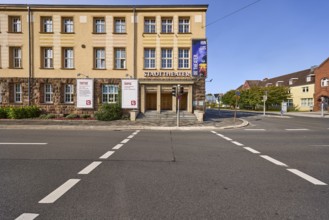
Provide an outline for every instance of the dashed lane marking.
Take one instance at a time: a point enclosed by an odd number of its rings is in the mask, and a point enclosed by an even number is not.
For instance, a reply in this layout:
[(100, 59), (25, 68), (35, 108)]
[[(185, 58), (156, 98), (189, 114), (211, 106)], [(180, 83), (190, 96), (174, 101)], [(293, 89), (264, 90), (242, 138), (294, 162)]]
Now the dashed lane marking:
[(0, 145), (46, 145), (49, 143), (0, 143)]
[(327, 184), (317, 179), (302, 172), (296, 169), (287, 169), (287, 170), (304, 179), (314, 184), (315, 185), (327, 185)]
[(14, 220), (32, 220), (39, 216), (39, 214), (29, 213), (24, 213), (22, 214), (18, 217)]
[(119, 149), (124, 145), (122, 144), (117, 144), (116, 146), (111, 149), (114, 149), (116, 150)]
[(245, 147), (243, 148), (255, 154), (260, 154), (260, 152), (256, 150), (252, 149), (254, 148), (247, 147)]
[(222, 136), (223, 139), (230, 141), (231, 141), (233, 140), (225, 136)]
[(93, 162), (86, 167), (77, 174), (80, 174), (85, 175), (90, 173), (92, 171), (103, 162), (98, 161), (94, 161), (96, 162)]
[(299, 129), (284, 129), (287, 131), (307, 131), (310, 129), (306, 129), (303, 128)]
[(53, 203), (62, 196), (75, 185), (81, 180), (79, 179), (70, 179), (63, 184), (48, 195), (46, 197), (39, 201), (39, 203)]
[(259, 156), (275, 164), (280, 166), (284, 166), (287, 167), (287, 165), (273, 158), (266, 155), (261, 155)]
[(125, 139), (120, 142), (123, 144), (127, 143), (127, 142), (131, 139)]
[(114, 151), (109, 151), (107, 152), (98, 159), (105, 159), (109, 158), (113, 153), (114, 155)]
[(266, 131), (266, 129), (243, 129), (246, 131)]
[(238, 146), (244, 146), (244, 145), (236, 141), (232, 141), (232, 143)]

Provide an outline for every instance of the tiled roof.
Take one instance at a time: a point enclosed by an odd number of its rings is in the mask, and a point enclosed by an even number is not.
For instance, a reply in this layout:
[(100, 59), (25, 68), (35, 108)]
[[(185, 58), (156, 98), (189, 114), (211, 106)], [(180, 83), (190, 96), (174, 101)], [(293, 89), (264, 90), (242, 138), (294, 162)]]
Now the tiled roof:
[[(264, 87), (269, 85), (270, 84), (272, 86), (277, 86), (277, 85), (290, 87), (295, 86), (299, 86), (303, 85), (314, 84), (315, 80), (314, 79), (316, 78), (312, 77), (311, 76), (311, 80), (308, 83), (307, 80), (306, 80), (308, 76), (313, 75), (314, 75), (314, 70), (312, 69), (308, 69), (304, 70), (293, 73), (272, 78), (268, 79), (264, 79), (259, 85)], [(292, 83), (292, 84), (290, 83), (291, 81)]]

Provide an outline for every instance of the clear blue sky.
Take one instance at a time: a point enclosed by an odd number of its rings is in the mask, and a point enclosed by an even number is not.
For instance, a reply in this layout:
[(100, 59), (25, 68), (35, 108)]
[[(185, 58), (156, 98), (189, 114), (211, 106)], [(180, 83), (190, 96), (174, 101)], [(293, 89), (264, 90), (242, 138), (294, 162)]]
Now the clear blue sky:
[[(231, 89), (235, 89), (249, 79), (258, 79), (269, 78), (306, 69), (320, 64), (329, 57), (329, 0), (261, 0), (261, 1), (233, 15), (219, 21), (207, 27), (206, 31), (208, 40), (208, 80), (213, 79), (212, 83), (208, 81), (206, 87), (207, 93), (224, 93)], [(210, 23), (228, 14), (256, 1), (257, 0), (139, 0), (92, 0), (57, 0), (47, 3), (64, 4), (186, 4), (209, 4), (207, 15), (207, 23)], [(0, 0), (4, 3), (37, 4), (45, 4), (45, 0)]]

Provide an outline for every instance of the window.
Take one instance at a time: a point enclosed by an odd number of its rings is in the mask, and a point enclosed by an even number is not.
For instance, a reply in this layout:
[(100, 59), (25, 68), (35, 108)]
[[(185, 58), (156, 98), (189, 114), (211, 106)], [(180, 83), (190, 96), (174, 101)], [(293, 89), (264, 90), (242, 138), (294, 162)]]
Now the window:
[(22, 28), (21, 19), (19, 16), (13, 16), (9, 17), (9, 32), (18, 33), (22, 32)]
[(144, 21), (144, 32), (147, 33), (153, 33), (157, 32), (155, 30), (156, 25), (155, 20), (155, 18), (145, 18)]
[(103, 18), (94, 18), (94, 33), (105, 33), (105, 19)]
[(307, 76), (306, 78), (306, 82), (311, 82), (312, 78), (312, 76)]
[(45, 84), (44, 87), (45, 85), (44, 90), (44, 102), (47, 103), (52, 103), (53, 101), (52, 97), (53, 98), (52, 86), (51, 84)]
[(22, 51), (20, 47), (11, 47), (10, 50), (10, 67), (13, 68), (22, 68)]
[(43, 61), (42, 66), (42, 68), (49, 69), (49, 68), (53, 68), (53, 49), (51, 48), (42, 48), (42, 57), (43, 55), (42, 63)]
[(126, 53), (125, 48), (116, 48), (115, 51), (115, 69), (126, 69)]
[(321, 78), (321, 87), (325, 87), (329, 85), (329, 80), (327, 78), (323, 78), (322, 80)]
[(64, 88), (64, 102), (67, 103), (73, 103), (74, 87), (74, 85), (72, 84), (66, 84)]
[(170, 18), (163, 18), (162, 21), (161, 28), (161, 32), (164, 33), (171, 33), (173, 32), (172, 27), (172, 19)]
[(302, 98), (301, 101), (301, 106), (304, 107), (309, 107), (313, 106), (313, 98)]
[(179, 49), (178, 58), (178, 68), (181, 69), (185, 69), (189, 68), (189, 59), (190, 61), (189, 54), (189, 49)]
[(103, 103), (116, 103), (118, 100), (118, 85), (111, 85), (107, 84), (102, 86), (102, 99)]
[(287, 106), (289, 107), (293, 107), (293, 99), (288, 99), (287, 102)]
[(73, 33), (74, 31), (74, 22), (72, 17), (66, 17), (62, 18), (62, 32), (65, 33)]
[(22, 103), (22, 88), (21, 84), (14, 84), (14, 102), (17, 103)]
[(114, 32), (117, 33), (126, 33), (126, 26), (125, 19), (123, 18), (115, 18), (115, 28)]
[(189, 18), (179, 18), (179, 33), (189, 33), (190, 31), (190, 22)]
[(144, 68), (147, 69), (155, 69), (155, 49), (144, 49)]
[(42, 22), (41, 32), (48, 33), (52, 33), (53, 31), (53, 24), (52, 17), (43, 17), (41, 18)]
[(73, 48), (63, 48), (63, 68), (66, 69), (73, 69), (74, 67), (74, 55)]
[(106, 68), (105, 63), (105, 49), (103, 48), (97, 48), (94, 50), (95, 56), (94, 55), (95, 59), (95, 69), (104, 69)]
[(309, 87), (302, 87), (302, 92), (305, 93), (309, 92)]
[(162, 49), (161, 52), (161, 68), (164, 69), (171, 69), (172, 67), (172, 49)]

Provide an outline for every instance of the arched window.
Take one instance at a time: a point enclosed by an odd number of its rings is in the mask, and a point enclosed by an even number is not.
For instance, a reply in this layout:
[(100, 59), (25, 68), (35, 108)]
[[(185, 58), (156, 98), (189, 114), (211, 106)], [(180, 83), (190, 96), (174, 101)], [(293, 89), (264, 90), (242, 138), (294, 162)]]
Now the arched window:
[(324, 78), (322, 79), (321, 80), (321, 87), (324, 87), (329, 86), (329, 82), (328, 78)]

